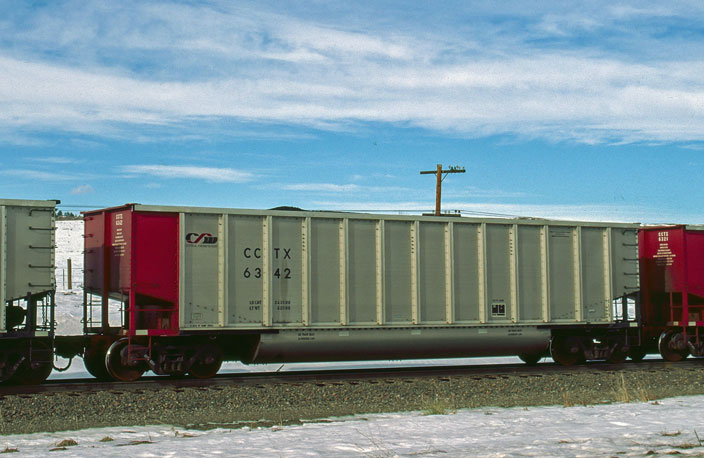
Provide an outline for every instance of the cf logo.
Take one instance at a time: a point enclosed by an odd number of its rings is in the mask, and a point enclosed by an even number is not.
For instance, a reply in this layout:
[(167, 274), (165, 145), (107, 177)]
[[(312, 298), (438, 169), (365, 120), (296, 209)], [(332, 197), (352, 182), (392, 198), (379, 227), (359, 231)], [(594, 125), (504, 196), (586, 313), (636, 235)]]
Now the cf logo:
[(188, 233), (186, 236), (186, 242), (192, 244), (199, 244), (197, 243), (206, 244), (213, 244), (217, 243), (218, 238), (209, 233)]

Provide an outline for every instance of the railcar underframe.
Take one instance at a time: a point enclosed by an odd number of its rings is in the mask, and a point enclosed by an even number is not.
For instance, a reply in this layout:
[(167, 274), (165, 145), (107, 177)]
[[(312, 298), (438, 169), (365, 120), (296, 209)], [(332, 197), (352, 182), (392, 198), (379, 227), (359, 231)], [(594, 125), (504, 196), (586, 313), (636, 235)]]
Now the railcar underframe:
[[(181, 376), (187, 374), (200, 378), (211, 377), (217, 373), (223, 361), (240, 361), (248, 364), (271, 363), (415, 359), (506, 356), (518, 356), (528, 364), (536, 364), (542, 357), (549, 356), (562, 365), (578, 364), (590, 360), (604, 360), (614, 363), (622, 362), (629, 356), (636, 361), (654, 349), (643, 342), (638, 323), (639, 308), (636, 293), (620, 300), (625, 313), (616, 323), (585, 325), (503, 325), (348, 327), (328, 328), (279, 327), (274, 329), (180, 331), (177, 335), (137, 335), (129, 329), (128, 304), (118, 301), (111, 301), (114, 310), (107, 317), (117, 317), (119, 325), (110, 326), (109, 321), (102, 321), (102, 314), (91, 315), (91, 306), (86, 307), (85, 336), (57, 336), (56, 354), (67, 358), (82, 355), (87, 371), (99, 379), (133, 381), (149, 370), (158, 375)], [(629, 298), (634, 313), (629, 317)], [(158, 309), (149, 313), (159, 314)]]

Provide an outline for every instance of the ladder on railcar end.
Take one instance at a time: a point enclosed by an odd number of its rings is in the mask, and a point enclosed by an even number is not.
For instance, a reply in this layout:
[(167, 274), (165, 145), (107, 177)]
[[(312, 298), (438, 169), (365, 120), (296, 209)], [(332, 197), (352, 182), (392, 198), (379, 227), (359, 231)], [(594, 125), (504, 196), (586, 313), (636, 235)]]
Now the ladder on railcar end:
[(704, 337), (701, 332), (704, 331), (704, 297), (689, 293), (689, 289), (687, 287), (682, 291), (675, 292), (671, 291), (668, 293), (669, 299), (670, 320), (666, 325), (672, 327), (681, 329), (683, 342), (690, 342), (691, 350), (692, 354), (700, 356)]
[[(83, 310), (83, 321), (84, 334), (119, 334), (120, 330), (125, 328), (127, 308), (126, 303), (128, 295), (124, 291), (120, 291), (119, 295), (114, 297), (106, 296), (84, 289)], [(111, 321), (111, 315), (117, 314), (120, 320)], [(104, 317), (105, 310), (107, 310), (107, 316)], [(94, 302), (95, 297), (100, 299)]]
[(641, 299), (639, 291), (634, 291), (623, 295), (613, 300), (613, 315), (614, 321), (619, 328), (627, 330), (628, 347), (633, 346), (639, 347), (643, 345), (643, 337), (641, 331), (642, 320)]
[(668, 325), (681, 326), (700, 326), (704, 325), (704, 297), (692, 294), (691, 295), (687, 290), (675, 292), (673, 291), (668, 292), (669, 300), (670, 317)]

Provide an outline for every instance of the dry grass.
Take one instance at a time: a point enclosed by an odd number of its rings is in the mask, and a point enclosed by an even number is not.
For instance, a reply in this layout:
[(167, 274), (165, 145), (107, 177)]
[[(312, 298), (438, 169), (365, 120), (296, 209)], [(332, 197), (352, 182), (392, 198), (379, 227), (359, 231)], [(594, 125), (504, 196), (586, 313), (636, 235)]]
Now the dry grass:
[(58, 447), (62, 447), (77, 446), (78, 444), (78, 442), (72, 439), (66, 439), (64, 440), (63, 440), (56, 445)]
[(563, 407), (571, 407), (575, 406), (575, 404), (569, 391), (564, 391), (562, 392), (563, 402)]
[(606, 397), (596, 401), (591, 393), (584, 394), (584, 397), (580, 397), (579, 394), (575, 394), (565, 389), (561, 389), (561, 393), (563, 407), (571, 407), (579, 405), (584, 406), (613, 402), (621, 403), (642, 402), (647, 402), (652, 401), (654, 397), (647, 387), (637, 381), (627, 381), (624, 374), (620, 374), (614, 383), (614, 387), (610, 394), (606, 392)]
[(637, 381), (630, 383), (626, 382), (624, 374), (620, 373), (620, 378), (617, 382), (614, 391), (614, 397), (616, 402), (626, 403), (635, 402), (646, 402), (650, 401), (654, 398), (647, 388)]
[(423, 411), (424, 415), (436, 415), (455, 414), (457, 410), (455, 397), (453, 396), (449, 398), (442, 397), (436, 392), (432, 397), (432, 399), (425, 399), (424, 406), (421, 410)]
[(443, 401), (437, 401), (427, 405), (423, 410), (424, 415), (439, 415), (452, 414), (456, 413), (456, 409), (451, 406), (449, 402)]

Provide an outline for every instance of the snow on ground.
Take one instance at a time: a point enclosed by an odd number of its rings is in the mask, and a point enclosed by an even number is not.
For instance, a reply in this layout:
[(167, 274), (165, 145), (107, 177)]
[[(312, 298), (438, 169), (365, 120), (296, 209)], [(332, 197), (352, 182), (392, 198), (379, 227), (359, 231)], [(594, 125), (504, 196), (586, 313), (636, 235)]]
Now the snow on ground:
[(18, 449), (18, 456), (44, 456), (62, 441), (72, 439), (78, 445), (66, 447), (61, 456), (89, 457), (98, 456), (180, 457), (217, 456), (257, 457), (262, 456), (298, 457), (308, 456), (343, 457), (363, 456), (382, 457), (402, 456), (450, 457), (575, 456), (624, 456), (669, 455), (702, 456), (704, 445), (697, 436), (704, 439), (704, 427), (698, 414), (704, 407), (704, 397), (681, 397), (649, 403), (604, 405), (583, 407), (487, 408), (462, 410), (449, 415), (426, 415), (419, 413), (380, 414), (333, 419), (324, 422), (282, 427), (229, 429), (223, 428), (202, 431), (166, 426), (103, 428), (66, 432), (0, 436), (0, 449)]

